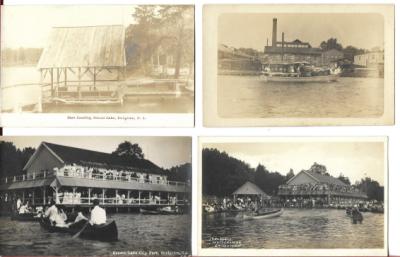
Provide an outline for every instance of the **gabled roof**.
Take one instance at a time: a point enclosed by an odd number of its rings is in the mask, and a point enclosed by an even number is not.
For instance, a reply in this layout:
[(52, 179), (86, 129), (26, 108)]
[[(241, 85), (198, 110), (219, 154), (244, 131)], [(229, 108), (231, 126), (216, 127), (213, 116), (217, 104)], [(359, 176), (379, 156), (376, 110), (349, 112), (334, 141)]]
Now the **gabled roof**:
[(233, 195), (260, 195), (267, 196), (267, 194), (256, 185), (248, 181), (240, 187), (235, 191), (234, 190)]
[(47, 45), (43, 51), (37, 66), (39, 69), (44, 68), (71, 67), (121, 67), (126, 66), (126, 61), (124, 44), (125, 38), (125, 28), (121, 25), (106, 25), (103, 26), (69, 27), (59, 27), (53, 28), (50, 34), (49, 40)]
[(301, 171), (289, 180), (288, 179), (287, 184), (298, 176), (302, 173), (306, 174), (318, 183), (323, 183), (342, 186), (347, 186), (345, 183), (338, 179), (329, 175), (325, 175), (314, 172), (312, 172), (305, 170), (303, 170)]
[(144, 172), (158, 173), (162, 172), (161, 168), (152, 162), (146, 159), (138, 159), (122, 157), (108, 153), (101, 152), (68, 146), (50, 143), (48, 142), (42, 142), (41, 144), (23, 169), (27, 169), (30, 164), (37, 154), (40, 148), (44, 147), (50, 151), (61, 163), (70, 164), (78, 164), (101, 167), (107, 168), (122, 169), (143, 169)]

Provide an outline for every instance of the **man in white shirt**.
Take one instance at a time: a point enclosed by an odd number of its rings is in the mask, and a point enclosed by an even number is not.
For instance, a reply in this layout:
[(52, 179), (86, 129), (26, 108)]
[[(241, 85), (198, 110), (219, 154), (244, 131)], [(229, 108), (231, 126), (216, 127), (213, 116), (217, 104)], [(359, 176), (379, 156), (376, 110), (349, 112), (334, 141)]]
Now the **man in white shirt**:
[(51, 200), (50, 205), (50, 206), (46, 211), (44, 215), (44, 216), (49, 218), (49, 219), (52, 223), (56, 222), (56, 221), (58, 217), (58, 209), (54, 200)]
[(105, 224), (106, 222), (106, 211), (102, 208), (99, 205), (99, 201), (98, 199), (94, 199), (93, 201), (93, 205), (94, 207), (91, 212), (90, 220), (89, 221), (91, 225), (98, 225)]
[(16, 204), (17, 211), (19, 211), (20, 208), (22, 204), (22, 202), (20, 198), (18, 198)]

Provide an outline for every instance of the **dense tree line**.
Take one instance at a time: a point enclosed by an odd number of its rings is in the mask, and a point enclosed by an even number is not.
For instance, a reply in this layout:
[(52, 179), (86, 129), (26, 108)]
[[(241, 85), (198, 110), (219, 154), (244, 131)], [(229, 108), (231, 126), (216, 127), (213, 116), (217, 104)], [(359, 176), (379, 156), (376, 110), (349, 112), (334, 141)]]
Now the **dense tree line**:
[[(255, 168), (251, 168), (249, 164), (228, 155), (226, 152), (222, 152), (216, 149), (205, 148), (202, 152), (202, 170), (203, 176), (202, 181), (204, 194), (222, 197), (231, 195), (237, 189), (246, 182), (249, 181), (255, 184), (259, 187), (266, 193), (270, 195), (276, 195), (279, 186), (285, 183), (295, 175), (292, 168), (285, 176), (277, 172), (271, 172), (264, 166), (260, 164)], [(365, 178), (360, 181), (353, 184), (362, 191), (367, 193), (368, 199), (373, 200), (383, 201), (384, 194), (384, 188), (378, 182), (369, 178)], [(307, 171), (329, 176), (326, 166), (315, 162)], [(346, 184), (351, 185), (350, 179), (341, 173), (337, 178)]]
[(4, 141), (0, 141), (0, 177), (6, 177), (11, 176), (20, 175), (24, 174), (23, 169), (25, 165), (29, 159), (35, 151), (35, 149), (30, 147), (24, 148), (22, 150), (17, 148), (13, 143)]
[(38, 62), (43, 49), (39, 48), (21, 48), (23, 47), (15, 49), (7, 48), (1, 51), (1, 54), (2, 64), (6, 66), (32, 65), (36, 65)]
[(203, 187), (203, 191), (206, 195), (225, 196), (232, 194), (235, 190), (248, 181), (253, 182), (268, 194), (273, 195), (277, 194), (278, 187), (293, 176), (294, 176), (293, 169), (285, 176), (284, 176), (277, 172), (271, 172), (264, 166), (260, 164), (255, 169), (250, 167), (250, 165), (242, 161), (232, 157), (227, 154), (216, 149), (205, 148), (202, 152)]

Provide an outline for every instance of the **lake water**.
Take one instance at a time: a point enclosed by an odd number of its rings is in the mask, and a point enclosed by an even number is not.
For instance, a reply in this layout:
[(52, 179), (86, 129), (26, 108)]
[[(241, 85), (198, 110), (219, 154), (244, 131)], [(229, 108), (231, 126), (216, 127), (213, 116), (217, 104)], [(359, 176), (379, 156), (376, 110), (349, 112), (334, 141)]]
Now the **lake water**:
[(167, 251), (184, 255), (190, 253), (191, 223), (191, 219), (189, 214), (179, 215), (145, 215), (129, 213), (127, 214), (113, 214), (108, 218), (115, 220), (117, 224), (119, 236), (119, 241), (110, 243), (90, 240), (84, 240), (79, 238), (73, 239), (69, 234), (50, 233), (42, 229), (38, 223), (32, 222), (25, 222), (11, 221), (9, 217), (0, 217), (0, 255), (54, 255), (87, 256), (113, 255), (113, 251), (126, 252), (137, 252), (141, 251), (147, 253), (150, 251)]
[(203, 215), (203, 247), (210, 248), (215, 247), (218, 238), (228, 238), (231, 246), (243, 248), (266, 249), (299, 248), (382, 248), (384, 247), (384, 214), (364, 213), (364, 220), (362, 224), (353, 224), (348, 216), (347, 218), (344, 210), (320, 209), (285, 209), (283, 214), (279, 217), (269, 219), (249, 220), (243, 220), (240, 215), (234, 216), (225, 213), (219, 214)]
[[(161, 99), (160, 97), (138, 97), (134, 99), (129, 99), (125, 100), (123, 105), (93, 105), (89, 106), (85, 105), (47, 105), (43, 107), (43, 112), (48, 113), (110, 113), (193, 113), (194, 107), (192, 94), (188, 94), (177, 97), (172, 96)], [(17, 110), (19, 107), (37, 104), (40, 100), (41, 90), (38, 84), (40, 81), (40, 74), (36, 67), (30, 66), (26, 67), (5, 67), (1, 69), (0, 106), (0, 110)]]
[(375, 117), (383, 115), (384, 104), (383, 99), (384, 91), (384, 82), (382, 78), (357, 78), (341, 77), (337, 82), (327, 83), (280, 83), (264, 82), (255, 76), (218, 76), (218, 112), (219, 116), (227, 118), (268, 118), (291, 117), (315, 118), (326, 117), (335, 118), (358, 117)]

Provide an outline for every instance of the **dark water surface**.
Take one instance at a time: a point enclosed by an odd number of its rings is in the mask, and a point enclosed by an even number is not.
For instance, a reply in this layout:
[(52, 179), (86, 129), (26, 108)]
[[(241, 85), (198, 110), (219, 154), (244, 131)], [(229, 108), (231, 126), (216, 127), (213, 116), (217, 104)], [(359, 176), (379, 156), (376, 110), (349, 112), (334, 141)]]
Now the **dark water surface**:
[(203, 215), (203, 247), (210, 248), (214, 247), (223, 240), (227, 241), (230, 246), (227, 248), (236, 248), (234, 247), (259, 249), (306, 248), (384, 248), (384, 214), (364, 213), (364, 220), (362, 224), (352, 224), (351, 220), (346, 215), (344, 210), (319, 209), (285, 209), (283, 214), (279, 217), (269, 219), (249, 220), (243, 220), (239, 214), (235, 216), (226, 213)]
[(337, 82), (327, 83), (277, 83), (261, 81), (257, 76), (218, 76), (218, 112), (219, 116), (229, 118), (271, 118), (288, 117), (319, 118), (324, 117), (329, 118), (364, 117), (376, 117), (383, 115), (384, 101), (384, 82), (382, 78), (357, 78), (341, 77)]
[(66, 255), (70, 256), (89, 255), (113, 255), (113, 251), (122, 252), (126, 255), (134, 254), (145, 255), (139, 251), (147, 254), (151, 251), (167, 251), (177, 253), (186, 254), (190, 253), (190, 237), (191, 223), (189, 214), (181, 215), (149, 215), (131, 214), (116, 214), (110, 215), (109, 219), (115, 220), (117, 224), (119, 235), (119, 241), (110, 243), (82, 239), (78, 238), (74, 239), (69, 234), (50, 233), (42, 229), (38, 223), (32, 222), (25, 222), (11, 221), (9, 217), (0, 217), (0, 255)]

